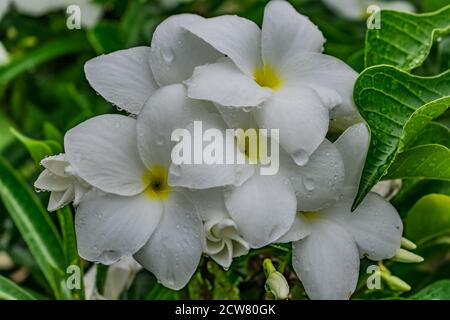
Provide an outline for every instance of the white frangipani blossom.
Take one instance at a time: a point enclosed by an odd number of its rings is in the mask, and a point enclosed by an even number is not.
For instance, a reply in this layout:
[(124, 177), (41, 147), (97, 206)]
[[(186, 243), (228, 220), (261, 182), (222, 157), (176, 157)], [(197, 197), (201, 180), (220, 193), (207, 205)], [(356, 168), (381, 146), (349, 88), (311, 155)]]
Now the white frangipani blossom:
[(369, 132), (364, 124), (358, 124), (347, 129), (335, 144), (343, 156), (345, 167), (345, 185), (340, 199), (317, 210), (298, 213), (294, 224), (289, 232), (281, 238), (278, 242), (293, 242), (293, 256), (292, 261), (294, 269), (302, 282), (310, 299), (349, 299), (356, 287), (359, 272), (360, 258), (365, 257), (375, 261), (392, 258), (400, 247), (403, 224), (395, 208), (387, 201), (376, 193), (369, 193), (365, 199), (354, 212), (350, 211), (357, 189), (369, 142)]
[(39, 176), (34, 185), (37, 190), (46, 191), (50, 191), (51, 193), (48, 206), (48, 211), (54, 211), (63, 207), (72, 202), (76, 206), (79, 204), (83, 196), (89, 191), (90, 187), (88, 183), (87, 183), (78, 176), (74, 168), (72, 167), (65, 154), (59, 154), (61, 155), (51, 156), (46, 158), (41, 161), (41, 165), (46, 169)]
[(368, 12), (368, 8), (373, 5), (377, 6), (381, 9), (397, 10), (398, 11), (415, 12), (416, 10), (414, 6), (410, 3), (406, 1), (394, 1), (372, 0), (322, 0), (324, 4), (340, 16), (347, 19), (352, 20), (362, 20), (366, 18), (374, 12)]
[(353, 86), (358, 74), (340, 60), (322, 53), (325, 40), (318, 28), (306, 17), (298, 13), (286, 0), (273, 0), (266, 5), (262, 30), (252, 21), (236, 16), (226, 15), (203, 20), (183, 27), (228, 57), (213, 63), (197, 67), (190, 79), (186, 81), (189, 97), (196, 99), (207, 100), (232, 109), (243, 109), (252, 113), (260, 128), (280, 129), (280, 144), (293, 158), (297, 164), (304, 165), (323, 141), (328, 130), (330, 114), (332, 118), (356, 115), (356, 110), (352, 97)]
[(94, 191), (86, 195), (77, 210), (75, 221), (80, 256), (87, 260), (110, 264), (128, 256), (132, 256), (145, 268), (153, 273), (165, 286), (176, 290), (184, 287), (195, 271), (203, 250), (203, 226), (197, 210), (186, 189), (170, 186), (168, 180), (171, 151), (173, 144), (169, 139), (174, 128), (184, 127), (189, 120), (195, 119), (205, 112), (202, 103), (186, 99), (186, 91), (183, 85), (177, 84), (158, 89), (147, 102), (142, 112), (137, 119), (120, 115), (102, 115), (89, 120), (68, 131), (65, 137), (65, 145), (67, 157), (80, 176), (103, 194)]
[(87, 62), (85, 66), (85, 74), (91, 86), (107, 100), (122, 109), (132, 114), (139, 114), (147, 99), (160, 87), (173, 84), (181, 83), (190, 77), (195, 67), (207, 63), (215, 61), (221, 54), (182, 28), (206, 19), (195, 14), (181, 14), (170, 17), (161, 23), (154, 32), (151, 47), (137, 47), (118, 51), (105, 55), (97, 57)]
[[(237, 158), (243, 158), (247, 161), (245, 165), (209, 165), (171, 164), (170, 168), (169, 181), (171, 185), (184, 187), (192, 189), (205, 189), (225, 186), (223, 193), (226, 208), (232, 220), (236, 223), (243, 238), (253, 248), (259, 248), (272, 243), (288, 231), (293, 222), (297, 210), (313, 210), (319, 208), (324, 202), (331, 201), (339, 195), (339, 189), (343, 186), (344, 174), (342, 157), (336, 147), (326, 139), (312, 155), (311, 160), (304, 166), (298, 166), (286, 152), (280, 149), (279, 160), (279, 171), (272, 175), (262, 175), (259, 170), (260, 164), (258, 159), (249, 159), (248, 144), (238, 144), (236, 149), (226, 146), (223, 157), (228, 158), (228, 152), (237, 152)], [(220, 131), (224, 137), (227, 127), (224, 121), (215, 113), (202, 118), (204, 129), (213, 128)], [(195, 131), (191, 126), (187, 126), (189, 131)]]

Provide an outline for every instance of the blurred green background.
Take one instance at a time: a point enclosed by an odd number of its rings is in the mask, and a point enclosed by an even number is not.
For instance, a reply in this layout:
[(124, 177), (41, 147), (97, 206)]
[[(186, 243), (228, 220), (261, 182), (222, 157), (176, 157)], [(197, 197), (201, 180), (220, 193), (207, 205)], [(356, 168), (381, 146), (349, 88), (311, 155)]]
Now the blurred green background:
[[(0, 154), (26, 182), (30, 189), (41, 169), (36, 162), (40, 157), (60, 152), (64, 133), (70, 128), (95, 115), (119, 111), (95, 93), (86, 80), (83, 69), (84, 63), (95, 56), (131, 47), (150, 44), (153, 31), (160, 22), (170, 15), (181, 13), (196, 13), (206, 17), (229, 13), (244, 16), (260, 24), (267, 0), (194, 0), (190, 1), (126, 0), (97, 0), (103, 9), (102, 19), (93, 27), (70, 31), (66, 26), (67, 16), (63, 10), (53, 11), (39, 17), (31, 17), (17, 12), (13, 5), (0, 22), (0, 39), (10, 56), (10, 62), (0, 66)], [(188, 286), (179, 293), (163, 288), (148, 271), (140, 271), (129, 289), (122, 293), (123, 299), (260, 299), (265, 297), (262, 260), (269, 256), (289, 281), (292, 299), (306, 299), (303, 288), (291, 268), (289, 246), (274, 246), (252, 251), (248, 256), (237, 259), (230, 270), (224, 271), (211, 260), (204, 258), (199, 269)], [(0, 275), (10, 279), (42, 298), (55, 298), (54, 294), (27, 244), (26, 240), (13, 221), (4, 203), (0, 200)], [(366, 28), (365, 21), (348, 21), (338, 16), (317, 0), (291, 0), (299, 12), (308, 16), (322, 31), (327, 39), (325, 52), (344, 60), (359, 72), (363, 70), (363, 53)], [(419, 265), (389, 264), (389, 269), (414, 287), (408, 294), (385, 289), (368, 291), (365, 285), (367, 261), (361, 264), (361, 283), (353, 298), (366, 299), (413, 295), (428, 285), (440, 279), (450, 278), (450, 235), (446, 234), (420, 247), (417, 253), (426, 258), (426, 262)], [(449, 182), (428, 181), (404, 181), (402, 190), (392, 201), (405, 219), (411, 208), (421, 196), (431, 193), (450, 194)], [(425, 64), (413, 72), (424, 75), (434, 75), (450, 68), (450, 40), (448, 36), (436, 43)], [(446, 0), (412, 1), (419, 12), (432, 11), (450, 3)], [(100, 294), (107, 273), (106, 267), (100, 266), (97, 275), (97, 282)], [(58, 229), (64, 229), (58, 214), (49, 215)], [(48, 194), (38, 193), (42, 206), (46, 207)], [(26, 146), (34, 150), (34, 160)], [(448, 116), (440, 120), (449, 125)]]

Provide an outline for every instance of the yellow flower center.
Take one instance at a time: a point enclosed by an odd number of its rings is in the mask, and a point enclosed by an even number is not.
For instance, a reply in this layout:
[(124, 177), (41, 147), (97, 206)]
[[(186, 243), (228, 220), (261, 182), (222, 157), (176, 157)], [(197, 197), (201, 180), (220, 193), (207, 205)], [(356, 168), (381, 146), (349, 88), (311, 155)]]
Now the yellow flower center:
[(150, 199), (155, 200), (155, 199), (160, 200), (166, 200), (169, 196), (171, 189), (168, 183), (168, 170), (164, 166), (160, 165), (154, 165), (146, 172), (142, 178), (143, 182), (148, 186), (144, 192)]
[(259, 68), (254, 71), (254, 79), (259, 85), (263, 87), (267, 87), (272, 89), (275, 90), (279, 89), (282, 84), (282, 80), (275, 71), (273, 67), (269, 64), (264, 64), (263, 68)]
[(319, 216), (317, 212), (301, 212), (305, 218), (305, 219), (310, 221), (315, 220), (319, 218)]

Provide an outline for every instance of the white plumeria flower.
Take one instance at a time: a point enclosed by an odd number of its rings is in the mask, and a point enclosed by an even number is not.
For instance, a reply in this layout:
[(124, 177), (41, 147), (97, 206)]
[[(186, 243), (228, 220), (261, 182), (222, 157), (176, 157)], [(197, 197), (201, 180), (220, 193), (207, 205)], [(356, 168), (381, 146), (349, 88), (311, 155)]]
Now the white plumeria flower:
[(233, 258), (247, 254), (251, 246), (241, 237), (237, 224), (230, 217), (225, 206), (222, 189), (218, 188), (213, 188), (205, 191), (195, 190), (191, 191), (191, 195), (199, 211), (200, 216), (204, 222), (204, 234), (205, 238), (204, 243), (204, 253), (211, 257), (215, 261), (224, 268), (229, 268)]
[(334, 12), (340, 16), (349, 20), (362, 20), (368, 17), (368, 16), (374, 12), (368, 12), (368, 8), (373, 5), (377, 6), (381, 9), (398, 10), (396, 11), (414, 12), (416, 11), (415, 7), (410, 3), (405, 1), (391, 1), (369, 0), (322, 0), (326, 6), (328, 6)]
[(352, 97), (353, 86), (358, 74), (344, 63), (333, 57), (322, 54), (325, 39), (317, 27), (306, 17), (300, 14), (286, 1), (274, 0), (266, 5), (262, 30), (252, 21), (236, 16), (225, 15), (200, 21), (185, 28), (228, 57), (211, 64), (197, 67), (191, 79), (187, 81), (189, 98), (207, 100), (232, 109), (240, 108), (252, 112), (260, 128), (280, 129), (280, 144), (293, 158), (298, 165), (305, 165), (311, 155), (323, 141), (328, 130), (330, 109), (332, 118), (354, 116), (356, 112)]
[(131, 255), (145, 268), (153, 273), (165, 286), (176, 290), (185, 286), (195, 271), (203, 250), (203, 226), (197, 210), (186, 189), (168, 185), (168, 175), (172, 149), (171, 134), (175, 128), (185, 127), (189, 121), (206, 112), (202, 106), (202, 102), (186, 99), (186, 91), (184, 85), (176, 84), (159, 89), (153, 94), (137, 119), (120, 115), (102, 115), (89, 120), (68, 131), (65, 137), (65, 145), (67, 157), (81, 177), (93, 186), (108, 194), (99, 196), (94, 192), (86, 196), (78, 207), (75, 220), (80, 256), (87, 260), (110, 264)]
[(403, 227), (402, 222), (395, 208), (387, 201), (376, 193), (369, 193), (365, 199), (354, 212), (350, 210), (356, 193), (369, 142), (369, 132), (364, 124), (358, 124), (347, 129), (339, 139), (335, 142), (335, 146), (340, 150), (345, 163), (345, 186), (342, 191), (342, 198), (318, 210), (298, 213), (294, 224), (289, 232), (277, 242), (292, 242), (293, 257), (292, 261), (294, 269), (302, 282), (308, 295), (312, 299), (349, 299), (356, 287), (359, 272), (360, 258), (365, 257), (376, 261), (390, 258), (395, 255), (400, 246)]
[[(195, 189), (207, 189), (216, 187), (227, 186), (223, 189), (226, 208), (231, 218), (236, 223), (243, 238), (252, 248), (260, 248), (273, 242), (287, 232), (292, 224), (298, 210), (315, 210), (323, 203), (331, 200), (338, 196), (340, 188), (343, 184), (344, 176), (342, 158), (336, 147), (326, 139), (313, 154), (310, 161), (304, 166), (298, 166), (286, 152), (280, 149), (280, 166), (278, 172), (272, 175), (262, 175), (259, 170), (258, 159), (248, 159), (248, 146), (239, 146), (235, 149), (225, 145), (224, 158), (228, 158), (228, 152), (232, 152), (238, 158), (246, 159), (246, 165), (219, 165), (171, 164), (169, 179), (171, 185)], [(220, 131), (225, 137), (227, 125), (216, 113), (203, 117), (203, 130), (213, 128)], [(195, 128), (191, 125), (186, 128), (194, 135)]]
[(46, 158), (41, 161), (41, 165), (46, 169), (39, 176), (34, 185), (37, 190), (46, 191), (50, 191), (51, 193), (48, 206), (48, 211), (54, 211), (63, 207), (72, 202), (76, 206), (79, 204), (82, 198), (89, 190), (90, 186), (78, 176), (68, 160), (65, 154), (59, 154), (61, 155), (51, 156)]
[(151, 47), (137, 47), (118, 51), (110, 54), (97, 57), (87, 62), (85, 66), (85, 74), (91, 86), (107, 100), (122, 109), (132, 114), (139, 114), (147, 99), (160, 87), (173, 84), (181, 83), (191, 76), (195, 67), (207, 63), (215, 61), (221, 54), (182, 28), (206, 19), (193, 14), (182, 14), (170, 17), (161, 23), (154, 32), (152, 40)]

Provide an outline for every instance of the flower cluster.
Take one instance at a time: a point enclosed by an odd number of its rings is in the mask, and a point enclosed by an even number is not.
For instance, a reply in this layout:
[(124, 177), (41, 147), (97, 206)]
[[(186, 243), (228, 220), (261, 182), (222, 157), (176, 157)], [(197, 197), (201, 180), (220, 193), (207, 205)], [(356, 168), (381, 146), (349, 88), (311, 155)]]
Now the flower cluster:
[[(369, 141), (369, 132), (356, 111), (351, 95), (357, 73), (340, 60), (322, 53), (325, 40), (319, 29), (306, 17), (298, 13), (287, 1), (273, 0), (266, 6), (262, 30), (252, 21), (236, 16), (223, 16), (207, 19), (190, 13), (172, 16), (161, 23), (154, 33), (150, 47), (140, 47), (119, 51), (90, 60), (85, 65), (86, 79), (98, 93), (129, 115), (109, 114), (95, 117), (69, 130), (64, 139), (65, 154), (45, 159), (42, 163), (46, 169), (35, 184), (37, 188), (52, 192), (48, 210), (55, 210), (71, 202), (76, 206), (76, 227), (79, 255), (86, 260), (108, 264), (133, 256), (145, 269), (152, 272), (163, 285), (172, 289), (183, 289), (195, 271), (203, 253), (227, 269), (235, 257), (245, 255), (251, 249), (274, 243), (292, 242), (293, 266), (311, 299), (347, 299), (355, 289), (361, 257), (378, 260), (394, 257), (401, 245), (402, 223), (394, 207), (378, 194), (369, 194), (354, 213), (350, 208), (357, 188)], [(266, 137), (279, 145), (279, 169), (276, 174), (263, 175), (257, 170), (261, 164), (258, 158), (239, 164), (173, 163), (173, 132), (178, 129), (194, 130), (196, 120), (220, 133), (230, 129), (278, 129), (280, 135)], [(331, 121), (348, 128), (334, 144), (325, 138)], [(244, 160), (250, 158), (245, 138), (238, 138), (237, 147), (226, 148), (224, 156), (233, 151)]]

